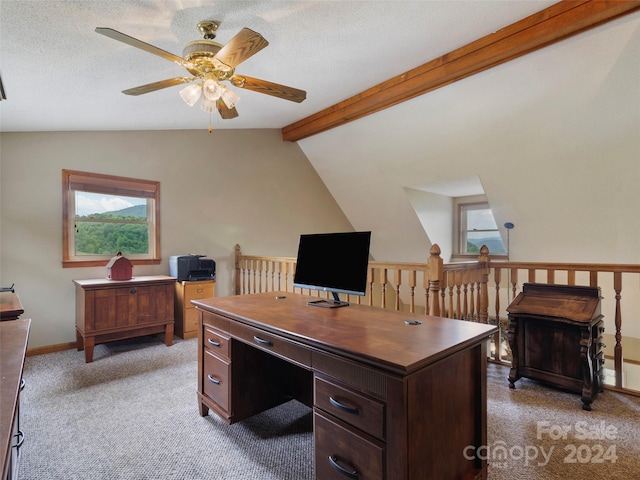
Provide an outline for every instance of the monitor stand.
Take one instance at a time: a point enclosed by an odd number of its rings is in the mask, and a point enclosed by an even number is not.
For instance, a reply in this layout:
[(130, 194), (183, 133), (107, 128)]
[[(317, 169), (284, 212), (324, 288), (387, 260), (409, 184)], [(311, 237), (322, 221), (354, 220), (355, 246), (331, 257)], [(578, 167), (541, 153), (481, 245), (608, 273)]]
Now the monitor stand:
[(338, 295), (336, 292), (332, 292), (333, 300), (329, 299), (322, 299), (308, 302), (308, 305), (321, 307), (326, 308), (336, 308), (346, 306), (350, 303), (340, 300)]

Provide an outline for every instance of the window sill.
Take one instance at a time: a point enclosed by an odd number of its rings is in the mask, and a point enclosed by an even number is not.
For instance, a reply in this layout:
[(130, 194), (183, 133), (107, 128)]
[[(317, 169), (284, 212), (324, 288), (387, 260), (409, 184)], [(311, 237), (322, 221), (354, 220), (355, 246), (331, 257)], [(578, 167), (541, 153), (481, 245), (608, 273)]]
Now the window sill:
[[(62, 265), (63, 268), (95, 267), (99, 266), (106, 267), (109, 261), (109, 259), (105, 260), (78, 261), (63, 260)], [(155, 265), (161, 263), (161, 259), (150, 259), (146, 260), (130, 260), (133, 265)]]

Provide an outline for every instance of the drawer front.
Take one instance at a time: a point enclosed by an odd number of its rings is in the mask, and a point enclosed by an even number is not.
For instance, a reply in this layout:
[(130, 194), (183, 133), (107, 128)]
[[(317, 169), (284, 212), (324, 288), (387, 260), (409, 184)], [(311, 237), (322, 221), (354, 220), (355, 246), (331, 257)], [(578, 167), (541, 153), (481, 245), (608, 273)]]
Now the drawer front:
[(230, 397), (230, 363), (215, 356), (210, 352), (206, 350), (204, 352), (204, 369), (203, 388), (205, 395), (221, 407), (225, 412), (229, 413)]
[(225, 332), (229, 332), (229, 325), (230, 323), (228, 319), (219, 315), (215, 314), (209, 312), (201, 311), (203, 324), (206, 326), (214, 327), (220, 330)]
[(217, 355), (229, 359), (229, 337), (221, 331), (209, 326), (204, 326), (203, 344), (206, 350), (208, 350)]
[(311, 352), (307, 347), (251, 327), (242, 324), (232, 323), (230, 332), (232, 336), (242, 340), (249, 344), (259, 348), (282, 356), (289, 361), (296, 362), (309, 368), (311, 364)]
[(385, 408), (384, 403), (364, 396), (349, 389), (342, 387), (322, 378), (315, 377), (314, 406), (321, 409), (359, 429), (380, 439), (384, 440)]
[(317, 410), (314, 410), (314, 424), (315, 478), (325, 480), (343, 480), (347, 479), (368, 480), (385, 480), (384, 463), (385, 448), (383, 444), (359, 435), (350, 429), (327, 417)]
[(183, 321), (184, 321), (183, 330), (185, 332), (192, 332), (198, 330), (198, 322), (199, 316), (198, 311), (194, 308), (188, 308), (184, 310)]
[(190, 307), (194, 306), (189, 302), (192, 300), (208, 298), (214, 297), (214, 283), (193, 283), (185, 282), (184, 287), (184, 299), (185, 307)]

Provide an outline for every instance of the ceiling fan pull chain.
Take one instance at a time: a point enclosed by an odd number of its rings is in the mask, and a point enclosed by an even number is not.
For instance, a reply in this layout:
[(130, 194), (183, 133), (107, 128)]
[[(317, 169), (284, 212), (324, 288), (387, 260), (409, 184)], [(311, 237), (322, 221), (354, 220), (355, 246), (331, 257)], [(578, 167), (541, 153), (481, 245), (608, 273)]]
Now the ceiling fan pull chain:
[(210, 114), (209, 125), (208, 129), (209, 133), (212, 133), (213, 129), (212, 124), (211, 112), (209, 112)]

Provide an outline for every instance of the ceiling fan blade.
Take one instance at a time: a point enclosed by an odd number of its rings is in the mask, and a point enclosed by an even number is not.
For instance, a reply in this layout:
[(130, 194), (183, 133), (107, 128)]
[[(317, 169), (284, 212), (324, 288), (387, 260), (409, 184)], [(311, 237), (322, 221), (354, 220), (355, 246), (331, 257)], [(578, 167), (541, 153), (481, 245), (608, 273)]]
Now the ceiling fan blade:
[(7, 99), (2, 81), (1, 76), (0, 78), (0, 101), (5, 100)]
[(232, 109), (228, 107), (220, 97), (216, 102), (217, 109), (222, 119), (230, 119), (238, 117), (238, 113), (234, 106)]
[(256, 53), (264, 48), (270, 43), (258, 33), (248, 28), (244, 28), (234, 36), (215, 56), (218, 61), (232, 69)]
[(306, 99), (306, 91), (267, 81), (242, 75), (233, 75), (229, 80), (233, 86), (250, 90), (288, 100), (299, 103)]
[(196, 77), (188, 77), (184, 76), (182, 77), (177, 77), (156, 82), (135, 87), (125, 90), (121, 93), (136, 96), (177, 85), (191, 82), (196, 80)]
[(181, 57), (142, 41), (113, 29), (105, 27), (98, 27), (94, 30), (98, 33), (129, 45), (143, 50), (178, 64), (185, 67), (190, 66), (190, 64)]

